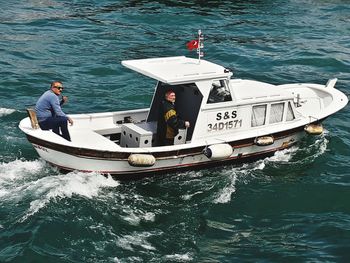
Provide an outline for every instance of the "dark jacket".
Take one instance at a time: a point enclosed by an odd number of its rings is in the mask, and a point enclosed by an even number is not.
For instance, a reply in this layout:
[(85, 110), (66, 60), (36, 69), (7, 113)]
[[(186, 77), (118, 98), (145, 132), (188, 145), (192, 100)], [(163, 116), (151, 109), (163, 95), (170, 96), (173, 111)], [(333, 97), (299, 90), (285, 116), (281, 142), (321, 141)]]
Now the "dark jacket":
[(178, 116), (176, 112), (175, 106), (170, 102), (166, 100), (162, 101), (160, 106), (158, 119), (157, 130), (158, 144), (161, 145), (166, 145), (166, 139), (174, 139), (174, 138), (178, 133), (178, 129), (186, 128), (185, 127), (185, 121), (181, 120)]

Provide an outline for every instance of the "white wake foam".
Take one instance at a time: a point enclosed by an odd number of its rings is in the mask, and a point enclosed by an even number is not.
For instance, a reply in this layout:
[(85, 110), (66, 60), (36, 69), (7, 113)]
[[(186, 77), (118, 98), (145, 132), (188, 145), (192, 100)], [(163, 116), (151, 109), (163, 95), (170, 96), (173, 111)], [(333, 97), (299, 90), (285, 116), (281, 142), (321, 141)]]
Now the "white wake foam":
[(5, 116), (11, 114), (17, 110), (14, 109), (0, 108), (0, 117)]
[(64, 175), (62, 174), (41, 178), (22, 187), (19, 190), (34, 196), (35, 200), (30, 202), (30, 206), (26, 214), (21, 220), (24, 220), (36, 213), (50, 202), (59, 199), (66, 198), (70, 198), (74, 195), (82, 196), (90, 199), (97, 196), (101, 189), (108, 187), (117, 187), (120, 183), (112, 179), (110, 176), (106, 177), (100, 174), (92, 173), (73, 172)]
[(233, 195), (236, 191), (236, 184), (237, 180), (246, 180), (243, 178), (247, 178), (247, 175), (252, 175), (252, 172), (259, 171), (264, 169), (268, 163), (273, 162), (289, 162), (293, 155), (298, 149), (297, 147), (292, 147), (290, 148), (276, 152), (273, 156), (263, 159), (257, 161), (252, 163), (244, 163), (241, 167), (237, 167), (227, 170), (224, 172), (227, 176), (229, 178), (229, 182), (225, 186), (225, 187), (220, 190), (213, 202), (217, 204), (218, 203), (227, 203), (231, 201)]
[[(216, 197), (213, 202), (216, 203), (226, 203), (231, 201), (232, 195), (236, 190), (236, 186), (237, 178), (241, 178), (255, 171), (263, 170), (267, 164), (272, 163), (286, 163), (290, 162), (293, 156), (296, 152), (300, 150), (297, 146), (293, 146), (293, 147), (276, 152), (273, 156), (251, 163), (243, 164), (243, 166), (238, 168), (234, 168), (230, 170), (228, 175), (230, 179), (226, 186), (220, 191)], [(307, 157), (301, 160), (302, 162), (306, 161), (310, 162), (314, 160), (319, 156), (323, 154), (327, 149), (328, 141), (324, 136), (319, 137), (313, 144), (306, 148), (306, 152), (309, 153)]]
[(193, 199), (191, 198), (197, 195), (202, 194), (203, 194), (203, 191), (199, 191), (189, 194), (185, 194), (180, 197), (184, 200), (188, 200)]
[(50, 202), (62, 198), (70, 198), (74, 195), (78, 195), (87, 198), (92, 198), (97, 196), (101, 189), (108, 187), (117, 187), (120, 182), (113, 180), (110, 176), (106, 177), (100, 174), (94, 173), (89, 173), (74, 172), (66, 174), (57, 174), (53, 175), (54, 171), (42, 160), (28, 161), (19, 159), (8, 163), (0, 163), (0, 197), (3, 202), (10, 202), (11, 204), (28, 203), (29, 207), (21, 220), (25, 220), (32, 215), (36, 213)]
[(135, 248), (138, 247), (137, 251), (140, 247), (146, 250), (150, 250), (155, 251), (156, 249), (147, 239), (152, 236), (156, 235), (160, 235), (160, 233), (144, 232), (134, 232), (133, 234), (129, 235), (125, 235), (119, 238), (118, 237), (117, 245), (125, 250), (134, 251)]
[(139, 223), (143, 221), (154, 222), (155, 220), (156, 215), (154, 214), (156, 213), (143, 211), (134, 207), (124, 206), (123, 209), (123, 213), (125, 213), (125, 215), (121, 215), (121, 218), (130, 224), (135, 226), (141, 224)]
[(327, 148), (329, 142), (325, 136), (325, 133), (324, 135), (320, 137), (320, 138), (316, 140), (314, 145), (317, 147), (316, 153), (313, 156), (316, 158), (320, 156), (326, 152)]
[(166, 254), (165, 259), (179, 262), (183, 262), (192, 261), (193, 259), (193, 258), (190, 253), (185, 253), (187, 254), (177, 254), (167, 255)]
[(226, 203), (230, 201), (231, 201), (231, 197), (234, 192), (236, 191), (236, 187), (235, 187), (237, 179), (237, 173), (238, 169), (234, 169), (234, 170), (227, 171), (226, 173), (230, 173), (228, 175), (230, 179), (226, 186), (219, 192), (216, 198), (215, 198), (213, 202), (217, 204), (218, 203)]
[(273, 156), (265, 158), (263, 161), (266, 162), (286, 162), (290, 161), (293, 156), (293, 154), (297, 152), (298, 148), (299, 147), (294, 146), (290, 148), (289, 148), (279, 151), (275, 152), (275, 153)]
[(17, 160), (7, 163), (0, 163), (0, 186), (5, 183), (9, 183), (11, 182), (20, 180), (26, 177), (29, 177), (37, 173), (44, 168), (45, 164), (45, 162), (41, 160), (29, 161), (18, 159)]

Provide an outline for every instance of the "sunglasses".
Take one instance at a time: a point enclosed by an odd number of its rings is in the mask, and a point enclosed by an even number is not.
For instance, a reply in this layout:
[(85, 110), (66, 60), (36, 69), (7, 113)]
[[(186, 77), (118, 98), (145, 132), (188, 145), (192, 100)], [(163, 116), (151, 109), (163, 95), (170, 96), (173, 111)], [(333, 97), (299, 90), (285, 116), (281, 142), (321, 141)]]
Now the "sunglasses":
[(61, 91), (63, 91), (65, 89), (61, 86), (55, 86), (55, 88)]

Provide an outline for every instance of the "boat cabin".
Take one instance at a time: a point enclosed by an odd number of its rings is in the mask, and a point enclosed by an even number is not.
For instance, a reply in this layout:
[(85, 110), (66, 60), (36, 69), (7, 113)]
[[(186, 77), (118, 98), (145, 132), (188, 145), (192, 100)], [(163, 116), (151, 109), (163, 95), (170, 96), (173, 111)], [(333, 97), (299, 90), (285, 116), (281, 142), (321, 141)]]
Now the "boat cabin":
[(122, 61), (122, 65), (147, 76), (156, 79), (157, 83), (146, 121), (137, 123), (123, 123), (121, 127), (120, 147), (152, 147), (157, 146), (157, 129), (158, 111), (160, 104), (168, 90), (173, 90), (176, 94), (175, 108), (181, 119), (190, 121), (190, 127), (186, 130), (181, 130), (175, 139), (174, 144), (184, 144), (196, 140), (206, 139), (211, 137), (222, 138), (247, 131), (254, 131), (270, 125), (277, 125), (295, 120), (296, 116), (293, 100), (295, 96), (287, 90), (274, 85), (250, 80), (231, 79), (232, 72), (219, 65), (206, 61), (181, 56), (177, 57), (158, 58)]

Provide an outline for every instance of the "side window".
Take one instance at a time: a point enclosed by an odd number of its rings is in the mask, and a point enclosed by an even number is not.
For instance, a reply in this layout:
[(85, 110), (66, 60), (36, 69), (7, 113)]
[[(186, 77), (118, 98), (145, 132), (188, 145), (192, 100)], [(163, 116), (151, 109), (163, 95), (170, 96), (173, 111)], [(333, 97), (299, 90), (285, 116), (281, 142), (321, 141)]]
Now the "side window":
[(284, 107), (284, 103), (278, 103), (274, 104), (271, 104), (270, 112), (269, 123), (271, 124), (275, 123), (282, 122), (283, 118)]
[(223, 102), (228, 101), (232, 101), (232, 98), (228, 87), (227, 86), (225, 81), (224, 80), (220, 80), (218, 81), (214, 81), (212, 84), (212, 88), (211, 88), (207, 103), (207, 104)]
[(265, 124), (266, 122), (266, 113), (267, 105), (265, 104), (266, 105), (261, 105), (253, 106), (252, 111), (251, 125), (252, 127), (261, 126)]
[(286, 121), (291, 121), (295, 119), (295, 115), (294, 115), (292, 107), (290, 102), (288, 102), (288, 106), (287, 110)]

